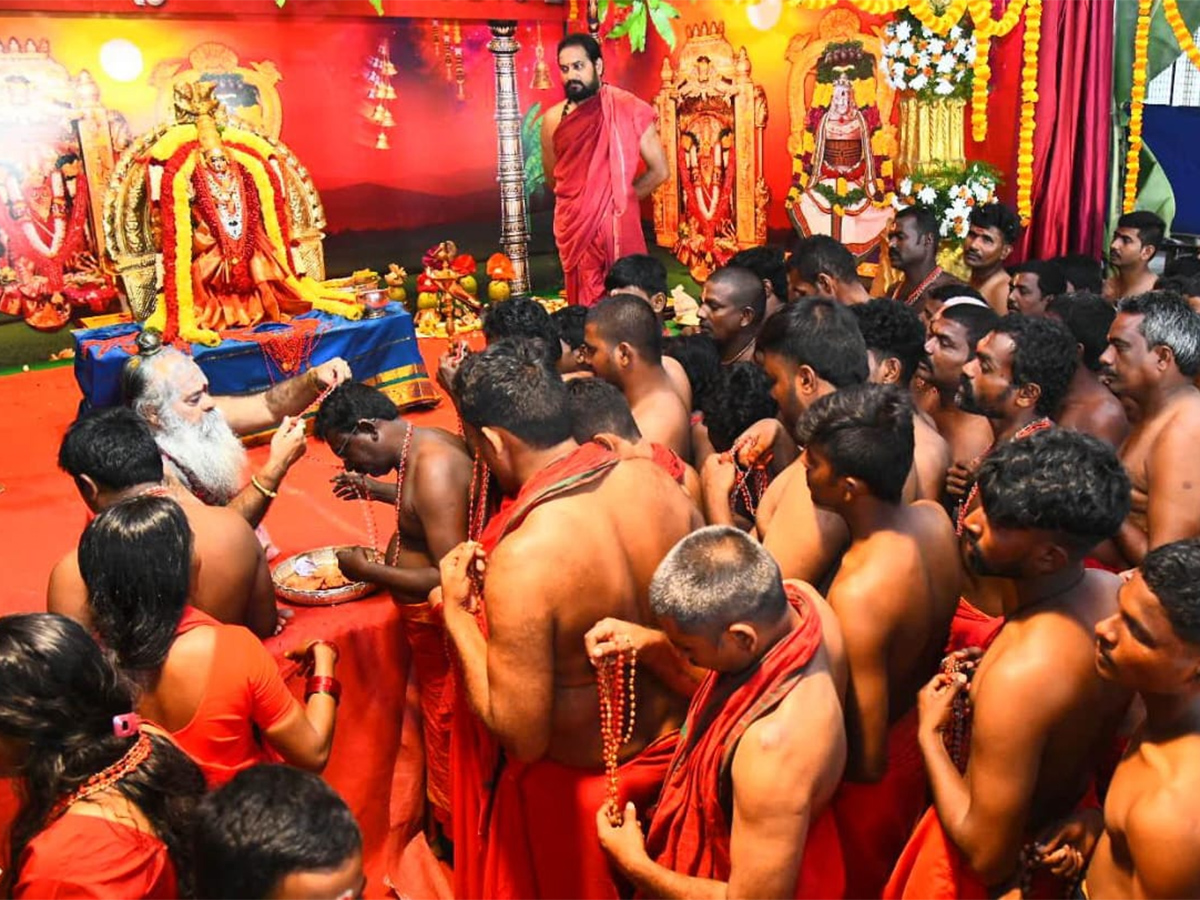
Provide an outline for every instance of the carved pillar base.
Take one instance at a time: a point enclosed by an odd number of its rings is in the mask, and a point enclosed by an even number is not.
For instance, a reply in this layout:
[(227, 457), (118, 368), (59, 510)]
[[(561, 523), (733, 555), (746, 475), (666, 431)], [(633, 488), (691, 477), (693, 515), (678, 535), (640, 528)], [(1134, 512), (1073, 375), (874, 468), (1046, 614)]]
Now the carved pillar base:
[(513, 296), (527, 295), (531, 288), (528, 270), (528, 233), (524, 172), (524, 159), (521, 135), (521, 116), (517, 91), (515, 56), (520, 44), (515, 39), (516, 23), (511, 21), (493, 21), (488, 23), (493, 37), (487, 47), (493, 55), (496, 86), (496, 118), (498, 142), (498, 178), (501, 202), (501, 225), (500, 246), (512, 261), (515, 273), (512, 283)]
[(949, 99), (930, 101), (906, 97), (900, 99), (898, 169), (902, 175), (907, 175), (916, 169), (934, 164), (965, 166), (964, 141), (964, 120), (965, 100)]

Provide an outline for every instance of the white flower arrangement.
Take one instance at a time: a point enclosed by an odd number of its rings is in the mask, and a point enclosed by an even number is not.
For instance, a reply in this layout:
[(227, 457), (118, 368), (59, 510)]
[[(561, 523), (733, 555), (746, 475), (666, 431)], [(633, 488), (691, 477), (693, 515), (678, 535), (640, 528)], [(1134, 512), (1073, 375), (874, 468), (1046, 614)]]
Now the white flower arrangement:
[(986, 164), (974, 162), (963, 169), (948, 167), (915, 172), (899, 181), (892, 205), (898, 210), (916, 204), (932, 208), (938, 218), (940, 235), (954, 245), (960, 243), (967, 236), (969, 215), (974, 207), (996, 201), (999, 180), (995, 170)]
[(921, 99), (967, 98), (970, 94), (972, 65), (976, 54), (976, 41), (971, 29), (955, 25), (945, 37), (929, 30), (907, 10), (902, 10), (893, 21), (886, 26), (882, 48), (883, 62), (882, 70), (890, 85), (899, 92), (911, 92)]

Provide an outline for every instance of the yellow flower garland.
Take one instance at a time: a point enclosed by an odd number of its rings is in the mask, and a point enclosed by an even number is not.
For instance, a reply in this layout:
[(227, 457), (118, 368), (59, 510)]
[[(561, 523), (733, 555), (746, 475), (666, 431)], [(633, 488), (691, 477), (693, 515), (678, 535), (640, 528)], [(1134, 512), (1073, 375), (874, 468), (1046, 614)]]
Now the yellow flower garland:
[(953, 0), (946, 8), (945, 12), (939, 16), (933, 8), (930, 0), (912, 0), (909, 8), (912, 13), (927, 29), (941, 35), (946, 35), (950, 29), (959, 23), (967, 11), (969, 0)]
[(1128, 145), (1122, 209), (1126, 213), (1134, 210), (1136, 205), (1142, 143), (1143, 108), (1145, 99), (1148, 65), (1148, 48), (1153, 0), (1139, 0), (1137, 25), (1135, 30)]
[(1200, 50), (1197, 46), (1178, 8), (1178, 0), (1163, 0), (1162, 8), (1166, 19), (1171, 28), (1182, 51), (1186, 54), (1193, 65), (1200, 69)]
[(1033, 141), (1036, 121), (1035, 114), (1037, 101), (1038, 49), (1042, 11), (1042, 0), (1027, 0), (1026, 25), (1024, 39), (1017, 163), (1017, 211), (1023, 225), (1028, 225), (1032, 212), (1032, 189), (1034, 152)]

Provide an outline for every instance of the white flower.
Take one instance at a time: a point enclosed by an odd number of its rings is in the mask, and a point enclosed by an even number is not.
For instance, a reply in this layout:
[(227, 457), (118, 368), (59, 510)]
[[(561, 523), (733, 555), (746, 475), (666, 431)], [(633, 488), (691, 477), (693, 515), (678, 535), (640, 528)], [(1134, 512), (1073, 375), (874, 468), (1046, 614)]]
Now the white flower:
[(939, 38), (935, 38), (929, 41), (928, 49), (931, 54), (935, 56), (941, 55), (945, 49), (945, 42)]
[(955, 220), (955, 234), (961, 239), (965, 239), (969, 231), (969, 219), (965, 217)]
[(898, 40), (903, 41), (907, 41), (912, 34), (912, 29), (910, 23), (906, 21), (900, 21), (895, 24), (895, 35)]
[(913, 55), (915, 48), (911, 41), (905, 40), (899, 47), (900, 56), (906, 59)]
[(930, 58), (929, 54), (925, 52), (922, 52), (917, 55), (916, 66), (919, 69), (924, 69), (930, 65)]
[(952, 93), (954, 89), (953, 85), (945, 79), (938, 79), (934, 87), (935, 94), (944, 96)]
[(892, 204), (895, 209), (899, 209), (903, 208), (906, 204), (902, 200), (899, 194), (894, 194), (892, 197)]
[(909, 84), (910, 89), (914, 91), (919, 91), (927, 85), (929, 80), (923, 73), (919, 73), (914, 77), (912, 78)]
[(953, 76), (955, 83), (957, 83), (963, 80), (967, 73), (967, 70), (964, 68), (956, 71)]
[(957, 24), (949, 29), (948, 36), (952, 39), (957, 40), (962, 34), (962, 30)]
[(917, 200), (921, 203), (927, 205), (933, 204), (937, 199), (937, 192), (932, 186), (924, 186), (917, 194)]
[(957, 64), (955, 58), (950, 55), (943, 55), (938, 61), (936, 67), (937, 73), (946, 74), (953, 72)]
[(981, 181), (976, 183), (972, 188), (972, 193), (975, 199), (979, 203), (985, 203), (991, 193), (991, 187), (986, 183)]
[(906, 196), (911, 196), (913, 185), (910, 177), (904, 177), (900, 183), (899, 188), (899, 192)]
[(969, 64), (974, 62), (976, 58), (976, 48), (973, 42), (965, 51), (962, 55), (965, 62)]

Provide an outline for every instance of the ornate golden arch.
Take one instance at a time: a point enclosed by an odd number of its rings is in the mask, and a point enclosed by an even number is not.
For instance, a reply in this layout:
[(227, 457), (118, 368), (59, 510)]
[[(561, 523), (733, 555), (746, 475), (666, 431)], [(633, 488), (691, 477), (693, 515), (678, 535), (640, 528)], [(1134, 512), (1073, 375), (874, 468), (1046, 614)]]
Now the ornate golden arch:
[[(282, 78), (275, 64), (269, 60), (240, 65), (238, 55), (224, 44), (207, 42), (196, 46), (189, 54), (186, 69), (181, 61), (159, 63), (151, 73), (150, 84), (158, 89), (157, 116), (159, 122), (170, 123), (174, 121), (174, 93), (177, 85), (200, 81), (210, 81), (217, 85), (216, 96), (231, 122), (277, 140), (281, 132), (282, 118), (281, 100), (275, 85)], [(256, 99), (257, 103), (245, 104), (250, 99)]]
[(814, 76), (817, 63), (828, 44), (849, 41), (860, 41), (865, 51), (876, 59), (876, 100), (880, 115), (887, 156), (894, 158), (896, 154), (896, 131), (890, 120), (896, 93), (878, 67), (883, 61), (882, 47), (884, 30), (882, 26), (874, 27), (870, 33), (863, 33), (860, 17), (852, 9), (836, 8), (826, 13), (819, 22), (816, 37), (809, 33), (793, 35), (784, 54), (789, 66), (787, 85), (789, 120), (788, 153), (793, 157), (801, 154), (806, 118), (811, 100), (812, 85), (808, 83), (810, 74)]

